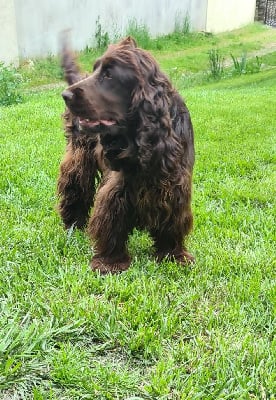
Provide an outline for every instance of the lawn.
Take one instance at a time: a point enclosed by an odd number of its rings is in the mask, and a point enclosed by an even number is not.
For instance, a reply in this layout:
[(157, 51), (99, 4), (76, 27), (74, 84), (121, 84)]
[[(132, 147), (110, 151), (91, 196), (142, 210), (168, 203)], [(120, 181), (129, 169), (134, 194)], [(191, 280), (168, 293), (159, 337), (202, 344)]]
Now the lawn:
[(180, 90), (190, 109), (195, 130), (196, 150), (196, 164), (194, 174), (193, 205), (195, 226), (188, 245), (197, 260), (195, 266), (183, 268), (172, 262), (157, 264), (153, 258), (150, 239), (146, 233), (136, 231), (128, 241), (133, 262), (129, 271), (120, 275), (102, 277), (90, 271), (91, 246), (86, 235), (80, 231), (65, 232), (55, 209), (57, 202), (55, 193), (58, 168), (64, 149), (61, 116), (64, 108), (59, 89), (29, 91), (22, 104), (0, 108), (1, 129), (0, 194), (0, 399), (66, 400), (92, 399), (158, 399), (162, 400), (227, 399), (276, 399), (276, 341), (275, 337), (276, 305), (275, 269), (276, 265), (275, 208), (276, 189), (275, 148), (275, 115), (276, 69), (271, 68), (257, 74), (225, 79), (220, 82)]
[[(236, 31), (223, 33), (215, 35), (210, 34), (206, 35), (202, 33), (189, 33), (187, 34), (175, 33), (155, 39), (148, 37), (147, 31), (141, 30), (131, 32), (137, 41), (138, 45), (149, 50), (158, 60), (163, 70), (173, 79), (182, 74), (199, 73), (206, 72), (209, 67), (209, 59), (208, 55), (210, 50), (217, 49), (226, 63), (230, 58), (230, 53), (236, 57), (240, 57), (245, 53), (249, 56), (262, 49), (274, 47), (274, 59), (273, 65), (275, 65), (275, 53), (276, 33), (274, 29), (257, 23)], [(22, 60), (19, 71), (25, 79), (25, 86), (30, 87), (45, 84), (49, 84), (62, 81), (62, 74), (58, 57), (54, 57), (50, 55), (45, 59)], [(90, 72), (94, 62), (102, 53), (104, 49), (88, 48), (78, 54), (79, 63), (83, 71)], [(262, 61), (271, 65), (271, 60), (267, 60), (263, 57)]]

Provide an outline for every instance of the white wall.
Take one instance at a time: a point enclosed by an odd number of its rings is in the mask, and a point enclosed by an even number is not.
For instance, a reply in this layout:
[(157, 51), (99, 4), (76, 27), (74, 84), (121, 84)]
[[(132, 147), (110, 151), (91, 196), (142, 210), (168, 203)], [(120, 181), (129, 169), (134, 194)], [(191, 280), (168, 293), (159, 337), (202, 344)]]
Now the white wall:
[(206, 26), (206, 31), (215, 33), (228, 31), (234, 29), (239, 28), (248, 24), (254, 22), (255, 10), (256, 4), (256, 0), (208, 0), (208, 4)]
[(145, 24), (153, 36), (174, 31), (176, 16), (184, 18), (189, 15), (192, 30), (203, 31), (220, 32), (235, 29), (254, 21), (255, 5), (256, 0), (0, 0), (0, 22), (1, 26), (0, 45), (0, 60), (17, 63), (19, 57), (24, 58), (57, 54), (59, 50), (59, 33), (65, 29), (72, 29), (72, 44), (74, 49), (79, 50), (95, 45), (96, 21), (99, 17), (103, 32), (108, 32), (111, 38), (122, 36), (125, 32), (130, 20), (136, 19), (138, 23)]
[(18, 48), (16, 28), (15, 15), (14, 4), (13, 0), (0, 0), (0, 24), (1, 28), (0, 41), (0, 61), (4, 61), (7, 64), (12, 63), (16, 65), (18, 64)]
[(58, 37), (60, 30), (72, 28), (73, 47), (77, 50), (83, 49), (87, 45), (92, 45), (95, 41), (96, 21), (99, 15), (103, 32), (107, 31), (111, 36), (124, 34), (130, 20), (134, 18), (140, 23), (144, 23), (149, 28), (152, 35), (172, 32), (174, 28), (176, 15), (189, 15), (194, 30), (204, 30), (206, 15), (207, 0), (38, 0), (14, 0), (15, 4), (19, 49), (20, 57), (28, 57), (51, 54), (56, 54), (58, 50)]

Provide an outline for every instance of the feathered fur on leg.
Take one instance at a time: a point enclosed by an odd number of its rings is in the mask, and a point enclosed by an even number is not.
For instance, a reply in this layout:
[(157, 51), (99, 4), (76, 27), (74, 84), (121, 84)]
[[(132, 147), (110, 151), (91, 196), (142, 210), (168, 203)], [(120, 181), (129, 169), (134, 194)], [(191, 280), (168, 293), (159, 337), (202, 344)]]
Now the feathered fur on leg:
[(93, 149), (88, 152), (86, 148), (80, 147), (73, 147), (72, 143), (68, 143), (67, 150), (64, 159), (60, 167), (60, 172), (58, 180), (58, 193), (60, 197), (59, 211), (64, 224), (67, 229), (73, 225), (81, 229), (85, 227), (89, 216), (89, 212), (92, 205), (96, 189), (98, 170)]
[(92, 240), (95, 241), (95, 255), (90, 263), (93, 270), (98, 270), (102, 273), (113, 273), (122, 271), (128, 269), (131, 261), (126, 247), (127, 239), (133, 228), (133, 209), (129, 200), (122, 173), (112, 171), (106, 181), (97, 193), (93, 215), (89, 221), (88, 232)]

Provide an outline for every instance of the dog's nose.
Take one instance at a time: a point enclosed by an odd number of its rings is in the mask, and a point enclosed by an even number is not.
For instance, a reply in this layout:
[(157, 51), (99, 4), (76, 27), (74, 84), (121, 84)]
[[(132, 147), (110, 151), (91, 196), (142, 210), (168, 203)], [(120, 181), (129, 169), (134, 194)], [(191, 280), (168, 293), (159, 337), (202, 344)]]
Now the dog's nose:
[(71, 101), (74, 95), (73, 92), (70, 91), (70, 90), (66, 90), (62, 92), (62, 96), (65, 102), (70, 101)]

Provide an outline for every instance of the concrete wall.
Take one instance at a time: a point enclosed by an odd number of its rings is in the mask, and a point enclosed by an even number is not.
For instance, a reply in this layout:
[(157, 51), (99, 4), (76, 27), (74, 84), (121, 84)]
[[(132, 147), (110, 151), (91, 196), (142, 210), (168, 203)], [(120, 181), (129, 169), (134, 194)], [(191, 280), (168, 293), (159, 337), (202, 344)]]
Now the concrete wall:
[(96, 22), (98, 17), (102, 28), (102, 32), (108, 32), (111, 39), (120, 37), (125, 34), (130, 21), (135, 18), (138, 23), (147, 25), (152, 36), (168, 33), (174, 30), (176, 20), (184, 19), (188, 14), (192, 30), (218, 32), (234, 29), (254, 21), (255, 6), (256, 0), (38, 0), (0, 0), (0, 21), (1, 25), (0, 46), (0, 60), (17, 63), (18, 57), (23, 58), (45, 56), (59, 53), (59, 33), (65, 29), (72, 29), (72, 44), (74, 49), (79, 50), (95, 45)]
[(103, 32), (108, 32), (111, 37), (115, 35), (120, 36), (124, 34), (130, 20), (136, 19), (140, 23), (146, 24), (153, 36), (163, 33), (168, 33), (174, 30), (176, 15), (180, 15), (184, 18), (187, 13), (190, 17), (193, 29), (203, 30), (205, 26), (207, 0), (91, 0), (39, 0), (14, 0), (15, 5), (20, 57), (28, 57), (44, 55), (49, 53), (56, 54), (58, 50), (58, 36), (60, 31), (68, 28), (72, 29), (73, 47), (77, 50), (83, 49), (87, 45), (92, 45), (95, 41), (96, 21), (99, 16)]
[(256, 0), (208, 0), (208, 4), (206, 24), (206, 31), (215, 33), (227, 31), (239, 28), (253, 22), (255, 14)]
[(18, 65), (18, 58), (19, 56), (18, 51), (18, 47), (16, 27), (15, 13), (14, 4), (13, 0), (0, 0), (0, 24), (1, 28), (0, 41), (0, 61), (4, 61), (6, 64), (13, 63), (14, 65)]

